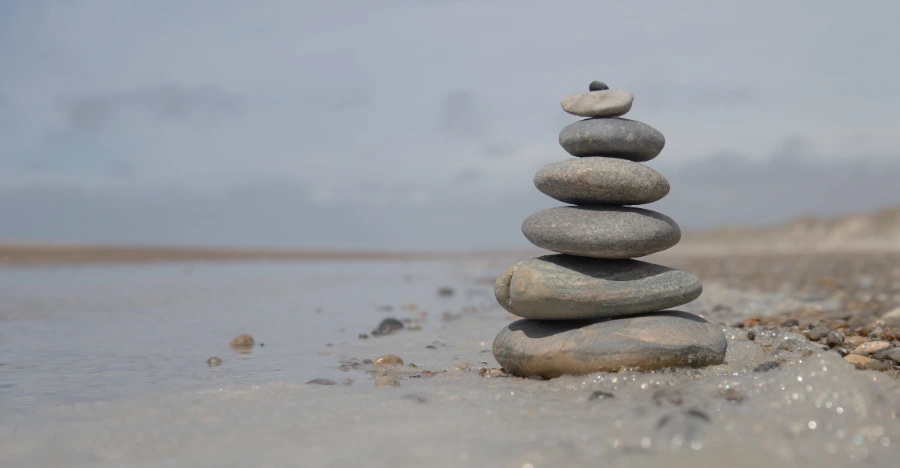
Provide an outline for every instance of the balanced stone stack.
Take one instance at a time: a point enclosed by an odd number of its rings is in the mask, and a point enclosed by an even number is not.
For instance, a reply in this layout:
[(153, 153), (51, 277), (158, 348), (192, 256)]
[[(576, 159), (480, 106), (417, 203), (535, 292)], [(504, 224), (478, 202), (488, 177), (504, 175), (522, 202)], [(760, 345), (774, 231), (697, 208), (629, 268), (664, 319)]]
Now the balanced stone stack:
[(633, 259), (674, 247), (682, 235), (678, 226), (671, 218), (652, 210), (630, 207), (660, 200), (669, 193), (669, 182), (660, 174), (642, 163), (659, 155), (666, 141), (660, 132), (641, 122), (620, 118), (632, 108), (633, 95), (626, 91), (609, 89), (603, 82), (594, 81), (586, 93), (569, 96), (560, 101), (565, 112), (587, 118), (563, 128), (558, 140), (565, 150), (578, 158), (549, 164), (536, 173), (534, 184), (546, 195), (573, 206), (556, 207), (533, 214), (524, 221), (522, 230), (527, 239), (538, 247), (561, 253), (527, 260), (510, 267), (496, 280), (495, 297), (506, 310), (525, 319), (513, 322), (500, 332), (493, 344), (494, 357), (509, 372), (517, 375), (551, 377), (602, 371), (613, 372), (628, 368), (647, 370), (681, 366), (699, 367), (723, 363), (727, 344), (722, 329), (693, 314), (667, 309), (688, 303), (701, 295), (702, 285), (696, 277), (687, 272)]

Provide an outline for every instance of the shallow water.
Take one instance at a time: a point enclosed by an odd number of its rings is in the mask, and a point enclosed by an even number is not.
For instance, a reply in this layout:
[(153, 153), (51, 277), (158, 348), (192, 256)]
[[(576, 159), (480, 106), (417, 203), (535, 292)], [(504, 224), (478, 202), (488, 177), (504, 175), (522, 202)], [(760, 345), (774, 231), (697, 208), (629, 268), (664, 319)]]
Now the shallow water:
[[(458, 310), (462, 304), (484, 301), (486, 296), (465, 293), (474, 288), (453, 263), (379, 262), (216, 263), (0, 269), (0, 409), (38, 408), (56, 404), (127, 397), (155, 391), (181, 391), (217, 385), (279, 381), (299, 384), (316, 377), (339, 377), (333, 358), (316, 354), (328, 344), (356, 340), (359, 333), (368, 333), (383, 317), (412, 315), (399, 309), (405, 304), (427, 305), (432, 314)], [(241, 333), (250, 333), (261, 345), (243, 353), (229, 349), (228, 340)], [(460, 293), (448, 298), (436, 298), (435, 290), (442, 286), (453, 286)], [(225, 365), (209, 369), (205, 362), (211, 356), (221, 357)], [(391, 313), (378, 308), (391, 305)]]
[[(837, 355), (795, 333), (765, 332), (751, 342), (743, 330), (722, 326), (730, 343), (725, 364), (702, 369), (607, 373), (540, 381), (506, 377), (483, 377), (479, 368), (497, 368), (490, 350), (493, 336), (512, 319), (492, 299), (490, 280), (512, 262), (502, 259), (480, 262), (405, 262), (173, 265), (2, 270), (0, 277), (2, 298), (0, 348), (0, 466), (493, 466), (518, 467), (587, 466), (896, 466), (900, 436), (900, 390), (895, 379), (884, 373), (856, 370)], [(775, 315), (811, 302), (787, 295), (738, 290), (708, 281), (702, 297), (682, 309), (725, 324), (749, 315)], [(428, 312), (421, 331), (401, 331), (382, 338), (356, 339), (386, 316), (418, 317), (420, 309)], [(388, 370), (400, 386), (380, 389), (372, 383), (377, 372), (360, 361), (388, 353), (399, 354), (408, 365)], [(247, 331), (266, 345), (241, 355), (227, 348), (229, 338)], [(764, 373), (752, 371), (759, 363), (777, 361), (781, 367)], [(331, 387), (303, 383), (316, 376), (339, 382)], [(438, 298), (436, 288), (447, 285), (457, 290), (452, 298)], [(204, 361), (212, 354), (226, 360), (222, 367), (208, 368)], [(377, 309), (379, 305), (393, 305), (390, 314)], [(414, 302), (416, 311), (399, 307)]]

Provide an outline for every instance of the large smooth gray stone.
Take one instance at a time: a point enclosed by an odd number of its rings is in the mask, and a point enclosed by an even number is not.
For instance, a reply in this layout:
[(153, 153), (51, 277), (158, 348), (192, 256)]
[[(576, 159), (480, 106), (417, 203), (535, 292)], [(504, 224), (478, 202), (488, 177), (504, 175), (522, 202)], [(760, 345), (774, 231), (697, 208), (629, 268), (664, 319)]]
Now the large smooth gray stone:
[(585, 117), (607, 117), (620, 116), (625, 114), (631, 109), (634, 98), (631, 92), (621, 90), (602, 90), (570, 95), (562, 98), (561, 103), (563, 110), (570, 114)]
[(619, 158), (639, 162), (649, 161), (658, 155), (662, 150), (665, 144), (665, 138), (660, 132), (648, 125), (641, 122), (620, 118), (598, 118), (582, 120), (571, 124), (562, 130), (559, 136), (559, 142), (566, 151), (575, 156), (602, 156)]
[(633, 205), (651, 203), (659, 200), (668, 194), (670, 187), (669, 183), (660, 173), (645, 165), (622, 159), (599, 157), (571, 159), (546, 165), (535, 174), (534, 183), (539, 190), (549, 196), (563, 202), (578, 205), (610, 204), (615, 205)]
[(506, 270), (495, 282), (495, 295), (499, 303), (510, 313), (524, 318), (544, 320), (574, 320), (597, 319), (657, 311), (683, 305), (699, 297), (702, 292), (702, 284), (694, 275), (677, 269), (635, 260), (616, 260), (598, 259), (565, 255), (549, 255), (520, 262)]
[(557, 252), (589, 257), (618, 259), (640, 257), (667, 249), (677, 244), (681, 236), (680, 228), (671, 218), (651, 210), (638, 208), (610, 206), (580, 207), (567, 206), (547, 209), (531, 215), (523, 222), (522, 231), (526, 238), (536, 246)]
[(611, 319), (600, 321), (541, 321), (525, 319), (512, 322), (498, 334), (493, 343), (493, 355), (506, 371), (524, 377), (536, 375), (551, 378), (567, 374), (577, 375), (598, 372), (615, 372), (625, 369), (652, 370), (673, 367), (702, 367), (724, 363), (727, 341), (721, 328), (691, 314), (677, 311), (664, 311), (645, 315)]

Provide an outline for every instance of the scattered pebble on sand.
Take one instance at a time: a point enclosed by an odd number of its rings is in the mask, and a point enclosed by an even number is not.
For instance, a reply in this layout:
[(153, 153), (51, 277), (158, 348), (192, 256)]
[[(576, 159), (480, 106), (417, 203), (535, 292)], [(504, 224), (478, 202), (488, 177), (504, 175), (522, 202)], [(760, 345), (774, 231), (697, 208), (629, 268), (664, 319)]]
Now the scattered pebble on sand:
[(376, 336), (382, 336), (387, 335), (393, 332), (398, 330), (402, 330), (404, 327), (402, 322), (394, 318), (386, 318), (380, 322), (378, 326), (371, 332), (371, 335)]
[(588, 401), (601, 400), (613, 398), (616, 396), (609, 392), (604, 391), (600, 390), (596, 390), (591, 393), (588, 397)]
[(881, 350), (886, 349), (891, 347), (890, 343), (882, 341), (872, 341), (865, 343), (858, 346), (853, 350), (853, 354), (864, 355), (869, 355)]
[(451, 296), (455, 295), (455, 290), (452, 288), (448, 286), (442, 286), (444, 287), (440, 287), (437, 291), (437, 295), (440, 297), (451, 297)]
[(319, 385), (334, 385), (337, 383), (332, 380), (324, 378), (318, 378), (307, 381), (306, 384)]
[(223, 360), (215, 356), (209, 358), (206, 362), (209, 367), (214, 367), (222, 365)]
[(844, 341), (844, 336), (841, 332), (836, 330), (832, 330), (827, 334), (826, 339), (826, 344), (831, 347), (834, 347), (842, 345)]
[(234, 349), (248, 349), (253, 347), (254, 343), (253, 337), (248, 334), (241, 334), (230, 341), (230, 347)]
[(809, 340), (813, 341), (817, 341), (823, 338), (827, 337), (828, 333), (832, 331), (828, 328), (819, 326), (810, 330), (808, 336)]
[(780, 363), (773, 361), (768, 361), (760, 364), (756, 366), (753, 370), (753, 372), (766, 372), (781, 368)]
[(405, 364), (402, 358), (396, 355), (392, 354), (387, 354), (379, 357), (373, 362), (373, 367), (384, 367), (401, 365)]

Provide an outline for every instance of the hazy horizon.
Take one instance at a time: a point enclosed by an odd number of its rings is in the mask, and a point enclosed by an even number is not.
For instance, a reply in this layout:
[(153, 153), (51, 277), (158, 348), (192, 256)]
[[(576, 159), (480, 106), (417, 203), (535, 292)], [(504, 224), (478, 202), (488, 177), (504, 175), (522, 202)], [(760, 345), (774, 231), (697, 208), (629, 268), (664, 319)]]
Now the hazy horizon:
[(634, 108), (626, 117), (644, 121), (666, 135), (666, 149), (649, 164), (669, 179), (673, 191), (650, 208), (670, 215), (686, 230), (732, 225), (771, 225), (809, 214), (832, 216), (900, 204), (894, 185), (900, 176), (900, 94), (894, 92), (900, 65), (884, 58), (900, 47), (899, 6), (885, 0), (857, 10), (835, 1), (768, 2), (734, 5), (699, 2), (469, 2), (465, 1), (305, 2), (177, 1), (144, 2), (39, 0), (0, 3), (0, 241), (377, 249), (480, 249), (528, 247), (518, 228), (529, 213), (560, 204), (536, 191), (531, 177), (544, 164), (570, 157), (556, 142), (560, 129), (579, 119), (560, 110), (559, 99), (598, 79), (635, 94)]

